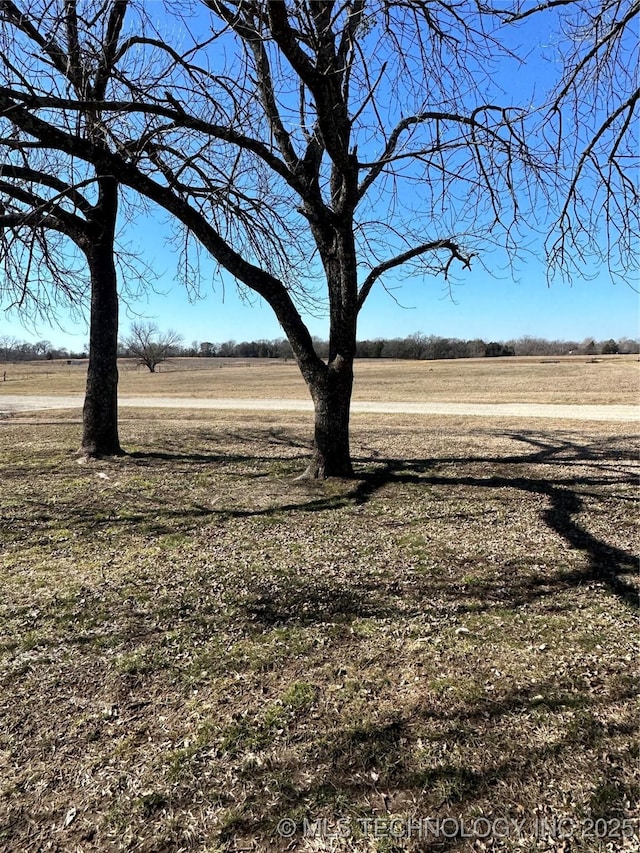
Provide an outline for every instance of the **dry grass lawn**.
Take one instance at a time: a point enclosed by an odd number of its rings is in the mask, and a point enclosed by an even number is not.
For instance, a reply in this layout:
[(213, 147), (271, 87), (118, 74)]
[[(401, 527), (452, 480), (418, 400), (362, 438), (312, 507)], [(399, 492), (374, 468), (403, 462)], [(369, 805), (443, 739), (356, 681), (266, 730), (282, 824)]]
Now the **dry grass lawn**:
[[(2, 421), (0, 595), (0, 851), (118, 852), (239, 851), (557, 851), (636, 851), (639, 796), (635, 611), (637, 580), (637, 448), (630, 424), (549, 424), (448, 418), (353, 417), (356, 482), (293, 482), (309, 451), (310, 419), (305, 415), (193, 413), (184, 417), (133, 411), (121, 424), (127, 458), (77, 464), (78, 424), (50, 418)], [(604, 371), (634, 371), (637, 365), (605, 362), (566, 368), (600, 377), (593, 394), (627, 403), (626, 391), (605, 388)], [(558, 365), (527, 367), (487, 365), (486, 382), (501, 385), (499, 370), (559, 373)], [(415, 364), (425, 374), (446, 394), (448, 365)], [(170, 381), (162, 375), (133, 377), (132, 382)], [(547, 398), (556, 384), (529, 389)], [(288, 368), (253, 368), (255, 375)]]
[[(640, 388), (640, 365), (637, 356), (619, 356), (597, 357), (575, 356), (556, 359), (522, 358), (473, 359), (417, 362), (412, 361), (362, 360), (356, 362), (354, 400), (367, 400), (495, 403), (521, 402), (575, 404), (638, 404)], [(120, 392), (125, 395), (228, 398), (308, 398), (308, 392), (295, 363), (264, 360), (208, 359), (178, 359), (160, 366), (160, 373), (152, 374), (128, 360), (122, 360), (120, 366)], [(56, 394), (83, 393), (87, 366), (83, 363), (69, 365), (62, 361), (0, 365), (0, 376), (6, 370), (6, 382), (0, 382), (0, 394)]]

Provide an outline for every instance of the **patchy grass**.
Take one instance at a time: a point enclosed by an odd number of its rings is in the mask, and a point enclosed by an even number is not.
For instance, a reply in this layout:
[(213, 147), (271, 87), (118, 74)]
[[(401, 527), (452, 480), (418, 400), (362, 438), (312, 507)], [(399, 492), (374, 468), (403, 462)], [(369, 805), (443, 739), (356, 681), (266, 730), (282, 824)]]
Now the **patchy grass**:
[(637, 573), (636, 442), (627, 425), (546, 425), (434, 418), (354, 417), (354, 443), (359, 479), (354, 482), (292, 482), (308, 451), (309, 417), (293, 415), (271, 426), (263, 415), (197, 414), (180, 420), (132, 416), (121, 425), (129, 457), (78, 465), (76, 424), (11, 420), (1, 424), (0, 678), (4, 700), (0, 724), (0, 850), (105, 851), (428, 851), (636, 851), (639, 792), (634, 632)]

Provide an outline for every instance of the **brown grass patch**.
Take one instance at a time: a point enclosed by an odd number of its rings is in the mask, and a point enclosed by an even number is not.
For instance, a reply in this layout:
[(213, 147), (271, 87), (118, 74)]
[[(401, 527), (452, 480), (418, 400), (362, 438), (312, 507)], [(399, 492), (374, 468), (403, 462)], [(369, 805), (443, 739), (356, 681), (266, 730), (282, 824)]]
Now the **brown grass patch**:
[[(636, 356), (614, 356), (591, 359), (580, 355), (549, 361), (538, 357), (425, 361), (358, 360), (355, 369), (354, 401), (387, 401), (502, 403), (515, 402), (579, 404), (638, 404), (640, 365)], [(267, 360), (205, 359), (178, 359), (160, 366), (160, 373), (152, 374), (128, 360), (120, 361), (120, 393), (124, 395), (266, 399), (281, 398), (308, 399), (309, 394), (295, 363)], [(0, 394), (58, 394), (83, 393), (87, 365), (61, 361), (6, 365), (7, 381), (0, 384)]]

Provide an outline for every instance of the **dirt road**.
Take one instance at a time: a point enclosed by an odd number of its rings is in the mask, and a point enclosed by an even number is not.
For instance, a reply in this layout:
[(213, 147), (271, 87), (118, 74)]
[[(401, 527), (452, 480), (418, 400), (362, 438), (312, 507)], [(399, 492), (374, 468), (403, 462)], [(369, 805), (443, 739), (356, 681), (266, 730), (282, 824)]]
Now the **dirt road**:
[[(640, 420), (640, 406), (620, 405), (571, 405), (520, 403), (490, 404), (469, 403), (389, 402), (368, 402), (358, 401), (352, 403), (352, 413), (363, 413), (503, 417), (545, 418), (593, 421), (627, 421), (632, 422)], [(281, 399), (196, 398), (143, 397), (120, 396), (119, 407), (148, 408), (211, 409), (257, 411), (312, 411), (311, 400)], [(6, 395), (2, 394), (0, 398), (0, 415), (51, 409), (80, 409), (83, 403), (83, 395), (51, 396)]]

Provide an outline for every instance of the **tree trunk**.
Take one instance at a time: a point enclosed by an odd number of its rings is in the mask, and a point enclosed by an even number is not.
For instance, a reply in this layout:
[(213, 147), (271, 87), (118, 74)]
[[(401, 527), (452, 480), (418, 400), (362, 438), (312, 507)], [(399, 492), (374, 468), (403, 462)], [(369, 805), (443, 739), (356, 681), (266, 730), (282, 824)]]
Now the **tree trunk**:
[(83, 416), (83, 432), (81, 452), (92, 457), (123, 454), (118, 435), (117, 387), (118, 383), (117, 355), (118, 337), (118, 305), (117, 278), (112, 246), (93, 246), (87, 253), (91, 279), (90, 339), (89, 362)]
[(322, 379), (316, 379), (311, 386), (311, 393), (314, 401), (315, 415), (314, 449), (308, 468), (303, 476), (307, 478), (320, 479), (331, 477), (350, 478), (354, 476), (350, 453), (349, 430), (350, 406), (353, 381), (353, 361), (339, 357), (329, 364), (327, 371)]

